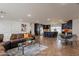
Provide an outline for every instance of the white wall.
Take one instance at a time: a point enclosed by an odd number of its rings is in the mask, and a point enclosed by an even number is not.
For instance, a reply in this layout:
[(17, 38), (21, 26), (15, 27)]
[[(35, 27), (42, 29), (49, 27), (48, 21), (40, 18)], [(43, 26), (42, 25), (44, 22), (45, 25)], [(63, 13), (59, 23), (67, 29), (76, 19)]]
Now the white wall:
[(73, 23), (72, 27), (73, 25), (72, 29), (74, 30), (72, 30), (73, 34), (74, 34), (78, 35), (79, 38), (79, 20), (79, 19), (75, 19), (74, 18)]
[(32, 23), (31, 25), (31, 29), (30, 27), (32, 33), (30, 34), (34, 35), (35, 34), (34, 31), (34, 23)]
[[(21, 30), (21, 24), (26, 24), (27, 26), (26, 25), (26, 29), (25, 33), (30, 33), (31, 27), (30, 28), (30, 23), (23, 22), (11, 21), (0, 20), (0, 34), (4, 34), (4, 41), (6, 41), (10, 40), (10, 37), (12, 33), (22, 33)], [(34, 27), (33, 29), (34, 26), (32, 24), (32, 34), (34, 34)]]

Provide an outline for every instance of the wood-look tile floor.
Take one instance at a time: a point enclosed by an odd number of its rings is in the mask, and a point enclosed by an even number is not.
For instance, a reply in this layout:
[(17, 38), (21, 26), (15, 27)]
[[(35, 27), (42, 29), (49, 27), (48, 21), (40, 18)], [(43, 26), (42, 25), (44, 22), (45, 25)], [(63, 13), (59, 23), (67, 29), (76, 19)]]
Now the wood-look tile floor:
[(79, 39), (76, 46), (75, 43), (73, 46), (61, 44), (61, 41), (54, 38), (47, 38), (40, 36), (40, 40), (41, 44), (48, 46), (48, 48), (42, 51), (39, 51), (41, 52), (36, 55), (39, 56), (79, 56)]

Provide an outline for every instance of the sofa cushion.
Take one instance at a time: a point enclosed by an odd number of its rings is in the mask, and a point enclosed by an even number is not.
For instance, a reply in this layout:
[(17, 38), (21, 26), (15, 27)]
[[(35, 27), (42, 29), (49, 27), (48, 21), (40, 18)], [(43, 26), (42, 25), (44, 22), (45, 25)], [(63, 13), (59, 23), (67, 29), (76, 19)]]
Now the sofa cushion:
[(17, 39), (17, 34), (12, 34), (10, 38), (10, 40), (14, 40)]
[(24, 34), (24, 38), (28, 38), (28, 34)]

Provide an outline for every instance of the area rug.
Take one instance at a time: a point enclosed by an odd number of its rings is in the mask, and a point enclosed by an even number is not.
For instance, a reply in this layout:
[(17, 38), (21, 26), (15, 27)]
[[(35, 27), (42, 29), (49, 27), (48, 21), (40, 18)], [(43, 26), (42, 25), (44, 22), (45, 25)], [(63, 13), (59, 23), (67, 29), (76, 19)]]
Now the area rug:
[(39, 44), (36, 43), (36, 44), (28, 46), (24, 48), (24, 55), (22, 53), (22, 47), (20, 47), (19, 51), (18, 48), (10, 49), (12, 50), (7, 51), (7, 53), (9, 56), (35, 56), (39, 53), (49, 47), (46, 46), (41, 44), (40, 43), (40, 47)]

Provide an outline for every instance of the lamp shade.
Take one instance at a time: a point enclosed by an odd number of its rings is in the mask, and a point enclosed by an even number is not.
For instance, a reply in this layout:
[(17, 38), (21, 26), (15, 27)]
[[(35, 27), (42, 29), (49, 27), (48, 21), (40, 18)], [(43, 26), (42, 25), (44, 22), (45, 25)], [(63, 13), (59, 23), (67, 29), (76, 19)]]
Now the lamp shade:
[(70, 30), (68, 29), (64, 29), (64, 32), (68, 32)]

